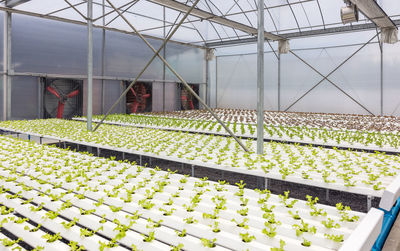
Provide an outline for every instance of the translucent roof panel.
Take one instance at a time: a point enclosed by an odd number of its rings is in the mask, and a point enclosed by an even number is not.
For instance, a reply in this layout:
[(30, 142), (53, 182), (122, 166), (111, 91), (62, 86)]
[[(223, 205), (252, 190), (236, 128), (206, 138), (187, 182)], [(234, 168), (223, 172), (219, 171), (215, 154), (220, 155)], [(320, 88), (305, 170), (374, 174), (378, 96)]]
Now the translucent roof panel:
[[(200, 0), (193, 11), (186, 19), (172, 39), (173, 40), (202, 46), (211, 42), (236, 40), (254, 37), (257, 32), (257, 6), (258, 0)], [(134, 32), (129, 24), (115, 11), (111, 4), (115, 6), (118, 10), (138, 31), (146, 35), (163, 38), (173, 26), (181, 20), (185, 13), (196, 1), (190, 0), (93, 0), (93, 13), (94, 23), (97, 27), (101, 27), (128, 32)], [(343, 25), (340, 16), (340, 8), (346, 5), (340, 0), (264, 0), (265, 12), (264, 20), (266, 33), (278, 37), (290, 34), (293, 38), (297, 33), (300, 37), (302, 32), (338, 27), (348, 27), (360, 24), (371, 23), (361, 13), (359, 22)], [(29, 15), (39, 15), (68, 22), (86, 22), (87, 0), (31, 0), (14, 7), (15, 11), (22, 11)], [(400, 19), (400, 1), (378, 0), (378, 5), (394, 20)], [(5, 1), (0, 1), (1, 6), (5, 8)]]

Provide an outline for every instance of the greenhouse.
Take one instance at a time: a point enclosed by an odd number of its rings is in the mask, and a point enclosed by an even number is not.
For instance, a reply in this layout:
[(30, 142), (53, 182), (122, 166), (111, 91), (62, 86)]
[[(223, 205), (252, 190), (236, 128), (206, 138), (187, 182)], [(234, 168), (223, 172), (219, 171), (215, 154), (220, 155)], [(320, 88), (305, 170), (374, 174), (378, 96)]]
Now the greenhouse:
[(400, 1), (386, 0), (0, 0), (0, 75), (0, 250), (182, 250), (361, 251), (400, 251), (400, 118), (400, 44), (397, 39), (400, 22)]

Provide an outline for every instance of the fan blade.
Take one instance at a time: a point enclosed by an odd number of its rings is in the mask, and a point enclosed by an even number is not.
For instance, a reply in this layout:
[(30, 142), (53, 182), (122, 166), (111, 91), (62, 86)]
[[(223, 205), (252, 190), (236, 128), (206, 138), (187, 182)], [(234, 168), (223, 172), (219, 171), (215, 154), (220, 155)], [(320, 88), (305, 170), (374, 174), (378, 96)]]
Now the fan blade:
[(79, 94), (79, 90), (74, 90), (76, 91), (73, 91), (66, 96), (69, 98), (71, 98)]
[(64, 103), (58, 102), (57, 114), (57, 118), (62, 119), (63, 117), (64, 107)]
[(194, 108), (193, 102), (191, 99), (189, 102), (189, 106), (192, 111)]
[(131, 91), (135, 97), (137, 96), (133, 88), (130, 88)]
[(53, 87), (49, 86), (46, 88), (50, 93), (51, 93), (57, 97), (59, 100), (61, 98), (59, 94)]
[(139, 105), (139, 103), (135, 101), (135, 103), (134, 101), (131, 109), (132, 114), (133, 113), (136, 113)]

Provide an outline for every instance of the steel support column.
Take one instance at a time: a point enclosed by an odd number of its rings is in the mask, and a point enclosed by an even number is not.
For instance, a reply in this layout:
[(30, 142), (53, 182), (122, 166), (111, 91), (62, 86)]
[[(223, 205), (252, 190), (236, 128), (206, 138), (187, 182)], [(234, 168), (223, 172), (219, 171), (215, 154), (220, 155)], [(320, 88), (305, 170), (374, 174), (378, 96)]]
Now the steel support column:
[[(199, 85), (199, 94), (208, 106), (209, 105), (207, 101), (207, 96), (208, 80), (207, 76), (208, 60), (208, 50), (204, 50), (203, 67), (203, 82), (205, 82), (205, 84), (203, 85)], [(203, 109), (205, 108), (199, 105), (199, 109)]]
[[(106, 36), (106, 32), (104, 28), (102, 30), (102, 58), (101, 60), (102, 64), (101, 69), (101, 73), (102, 77), (104, 77), (105, 73), (105, 50)], [(101, 81), (101, 112), (103, 115), (105, 108), (104, 104), (105, 100), (105, 91), (104, 93), (105, 80), (103, 79)], [(105, 11), (105, 0), (102, 0), (102, 11), (104, 17)], [(104, 18), (103, 16), (102, 21), (103, 26), (105, 26), (105, 16)]]
[(96, 126), (95, 130), (103, 123), (109, 113), (114, 107), (122, 98), (136, 82), (137, 80), (143, 73), (151, 63), (155, 57), (159, 57), (160, 59), (168, 68), (181, 82), (185, 87), (199, 102), (199, 103), (203, 105), (221, 125), (230, 135), (230, 136), (234, 138), (237, 143), (247, 152), (249, 151), (247, 148), (233, 133), (221, 120), (205, 103), (192, 89), (179, 73), (177, 73), (174, 69), (160, 54), (160, 52), (175, 33), (180, 26), (197, 4), (200, 0), (196, 0), (179, 23), (169, 35), (160, 48), (157, 51), (147, 40), (124, 16), (110, 1), (111, 0), (106, 0), (109, 4), (121, 17), (130, 27), (145, 43), (154, 53), (153, 57), (149, 61), (141, 72), (136, 78), (124, 92), (109, 110), (105, 115), (98, 125)]
[(92, 131), (92, 111), (93, 101), (92, 103), (93, 97), (93, 20), (92, 22), (93, 14), (93, 0), (88, 0), (87, 11), (87, 17), (88, 15), (87, 24), (88, 38), (88, 42), (87, 71), (87, 129), (88, 131)]
[(209, 69), (211, 60), (206, 60), (206, 104), (210, 106), (211, 105), (210, 102), (211, 104), (210, 97), (210, 76), (209, 76), (210, 74)]
[(264, 44), (265, 40), (264, 33), (264, 0), (258, 0), (258, 26), (257, 55), (257, 154), (263, 154), (264, 150), (263, 151), (264, 145), (264, 131), (263, 127), (264, 119)]
[(278, 57), (278, 87), (277, 85), (278, 91), (278, 111), (282, 110), (281, 109), (281, 55), (279, 52)]
[(218, 56), (216, 56), (215, 69), (215, 108), (218, 108), (217, 101), (218, 103)]
[(383, 75), (384, 70), (383, 65), (383, 52), (384, 48), (383, 43), (380, 43), (380, 115), (383, 116), (383, 83), (384, 85), (383, 80), (384, 82)]
[[(166, 97), (165, 93), (166, 87), (165, 89), (166, 71), (166, 67), (164, 62), (163, 64), (163, 98), (163, 112), (165, 112), (165, 99)], [(163, 35), (164, 41), (166, 38), (166, 8), (167, 7), (163, 6)], [(166, 58), (166, 47), (164, 47), (163, 52), (163, 57)]]
[(3, 39), (3, 73), (4, 71), (3, 78), (3, 120), (9, 119), (11, 115), (11, 75), (12, 71), (11, 66), (11, 42), (12, 20), (12, 16), (11, 12), (5, 12), (4, 15)]
[(42, 119), (43, 117), (42, 113), (43, 109), (43, 92), (44, 84), (41, 82), (43, 82), (43, 78), (39, 77), (38, 80), (38, 101), (39, 99), (37, 110), (37, 117), (38, 119)]

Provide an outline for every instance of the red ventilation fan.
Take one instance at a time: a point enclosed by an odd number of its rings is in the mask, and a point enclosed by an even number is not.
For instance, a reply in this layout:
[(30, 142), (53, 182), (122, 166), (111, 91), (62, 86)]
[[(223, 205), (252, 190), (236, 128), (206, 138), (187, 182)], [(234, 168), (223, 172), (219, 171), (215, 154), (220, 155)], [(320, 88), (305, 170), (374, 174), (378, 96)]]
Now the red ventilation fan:
[(63, 118), (64, 108), (66, 101), (70, 98), (72, 98), (79, 94), (79, 90), (74, 90), (68, 94), (66, 95), (62, 93), (57, 91), (53, 86), (49, 86), (45, 89), (47, 89), (47, 91), (51, 93), (58, 98), (58, 103), (57, 114), (56, 118)]
[[(181, 100), (182, 106), (184, 110), (192, 110), (194, 109), (193, 98), (192, 94), (185, 88), (183, 88), (181, 92)], [(193, 86), (190, 87), (193, 89)]]
[(66, 118), (68, 119), (73, 117), (82, 115), (83, 99), (82, 91), (83, 87), (83, 81), (71, 79), (59, 79), (43, 78), (43, 104), (44, 112), (43, 114), (44, 118)]
[(145, 84), (139, 83), (137, 84), (136, 84), (129, 90), (132, 92), (133, 96), (133, 101), (130, 109), (132, 114), (133, 113), (140, 112), (144, 112), (146, 108), (146, 102), (148, 98), (150, 98), (151, 95), (147, 93), (147, 91), (144, 85)]

